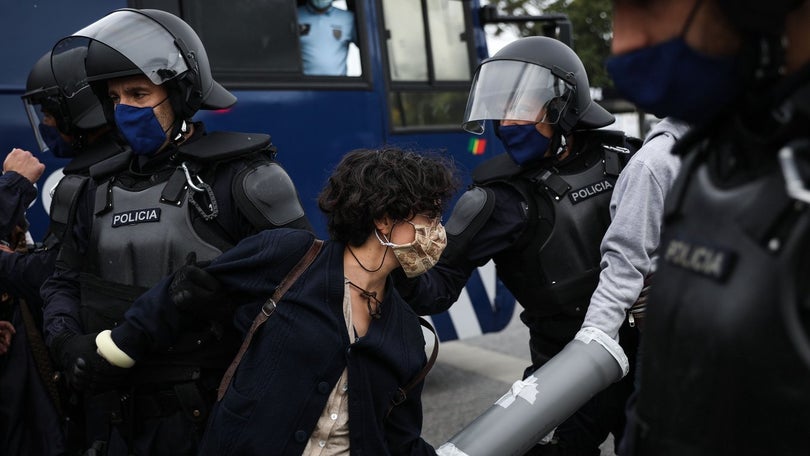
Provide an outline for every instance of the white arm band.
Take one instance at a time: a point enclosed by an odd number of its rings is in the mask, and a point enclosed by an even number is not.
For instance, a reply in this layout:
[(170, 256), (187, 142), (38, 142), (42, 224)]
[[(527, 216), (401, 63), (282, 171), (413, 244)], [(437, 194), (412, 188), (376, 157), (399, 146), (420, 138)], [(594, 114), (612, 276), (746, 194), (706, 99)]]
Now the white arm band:
[(111, 330), (104, 330), (96, 336), (97, 353), (111, 364), (118, 367), (125, 368), (130, 368), (135, 365), (135, 360), (128, 355), (117, 346), (111, 337)]

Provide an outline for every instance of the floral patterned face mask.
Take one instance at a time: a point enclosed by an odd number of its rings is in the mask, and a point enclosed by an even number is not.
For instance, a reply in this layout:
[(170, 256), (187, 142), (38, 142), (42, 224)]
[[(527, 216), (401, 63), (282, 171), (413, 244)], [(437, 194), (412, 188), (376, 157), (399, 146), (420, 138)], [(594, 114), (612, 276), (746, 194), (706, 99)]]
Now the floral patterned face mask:
[(412, 278), (424, 273), (437, 263), (447, 243), (445, 228), (441, 223), (440, 218), (436, 217), (430, 224), (426, 225), (405, 221), (415, 228), (415, 238), (413, 242), (406, 244), (394, 244), (387, 240), (379, 239), (381, 235), (377, 234), (379, 240), (382, 245), (390, 247), (407, 277)]

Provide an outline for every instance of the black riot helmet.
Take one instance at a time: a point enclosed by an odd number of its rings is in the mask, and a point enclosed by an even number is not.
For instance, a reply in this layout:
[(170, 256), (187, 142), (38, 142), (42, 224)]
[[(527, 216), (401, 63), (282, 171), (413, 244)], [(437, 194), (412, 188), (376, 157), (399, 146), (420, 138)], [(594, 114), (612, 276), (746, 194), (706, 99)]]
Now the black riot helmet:
[[(86, 65), (87, 79), (93, 86), (103, 101), (106, 97), (106, 87), (101, 88), (96, 83), (119, 77), (145, 75), (156, 85), (165, 85), (174, 111), (180, 121), (189, 119), (200, 109), (224, 109), (236, 103), (236, 98), (213, 79), (206, 51), (196, 32), (183, 20), (167, 12), (153, 9), (125, 9), (116, 10), (58, 43), (54, 53), (60, 48), (68, 49), (79, 45), (87, 48)], [(107, 99), (105, 108), (111, 108)]]
[(553, 124), (558, 133), (565, 135), (576, 129), (594, 129), (606, 126), (615, 121), (615, 117), (591, 99), (587, 74), (579, 57), (564, 43), (549, 37), (536, 36), (518, 39), (504, 47), (493, 56), (480, 64), (474, 77), (462, 125), (465, 130), (477, 134), (484, 133), (484, 120), (520, 120)]
[[(83, 87), (66, 94), (59, 89), (51, 64), (52, 53), (47, 51), (35, 64), (29, 73), (26, 84), (26, 92), (21, 96), (37, 141), (42, 151), (49, 149), (48, 141), (42, 135), (42, 125), (53, 122), (58, 132), (73, 138), (74, 145), (83, 146), (85, 134), (106, 125), (106, 120), (100, 102), (85, 82)], [(73, 79), (82, 79), (84, 74), (84, 54), (74, 52), (64, 55), (62, 71), (80, 75)], [(62, 156), (59, 151), (52, 150), (58, 156)], [(50, 120), (46, 121), (45, 116), (50, 116)]]

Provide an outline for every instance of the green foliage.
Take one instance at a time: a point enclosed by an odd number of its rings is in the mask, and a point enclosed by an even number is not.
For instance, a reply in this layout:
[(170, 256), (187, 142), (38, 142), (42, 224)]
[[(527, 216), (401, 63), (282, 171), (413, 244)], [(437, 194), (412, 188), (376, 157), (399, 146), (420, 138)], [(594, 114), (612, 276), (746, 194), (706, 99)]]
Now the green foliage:
[[(567, 15), (572, 24), (574, 39), (573, 47), (585, 66), (589, 79), (590, 85), (594, 87), (611, 88), (612, 83), (605, 70), (604, 63), (610, 52), (611, 28), (611, 15), (612, 9), (611, 0), (490, 0), (490, 4), (494, 4), (502, 15), (517, 16), (562, 13)], [(519, 36), (528, 36), (543, 35), (541, 24), (528, 22), (516, 25), (499, 24), (496, 35), (508, 30), (516, 31)]]

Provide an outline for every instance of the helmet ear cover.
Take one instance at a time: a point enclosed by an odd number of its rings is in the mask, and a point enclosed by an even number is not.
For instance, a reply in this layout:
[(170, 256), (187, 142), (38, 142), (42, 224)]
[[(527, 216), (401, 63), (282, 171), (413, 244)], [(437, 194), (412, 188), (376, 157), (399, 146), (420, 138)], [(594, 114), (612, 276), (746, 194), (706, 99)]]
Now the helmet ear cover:
[(178, 116), (183, 120), (190, 119), (201, 107), (203, 103), (203, 96), (202, 79), (199, 64), (194, 51), (189, 49), (181, 38), (175, 37), (175, 43), (182, 53), (186, 61), (189, 70), (175, 79), (176, 86), (182, 97), (182, 104), (179, 106), (173, 106)]

